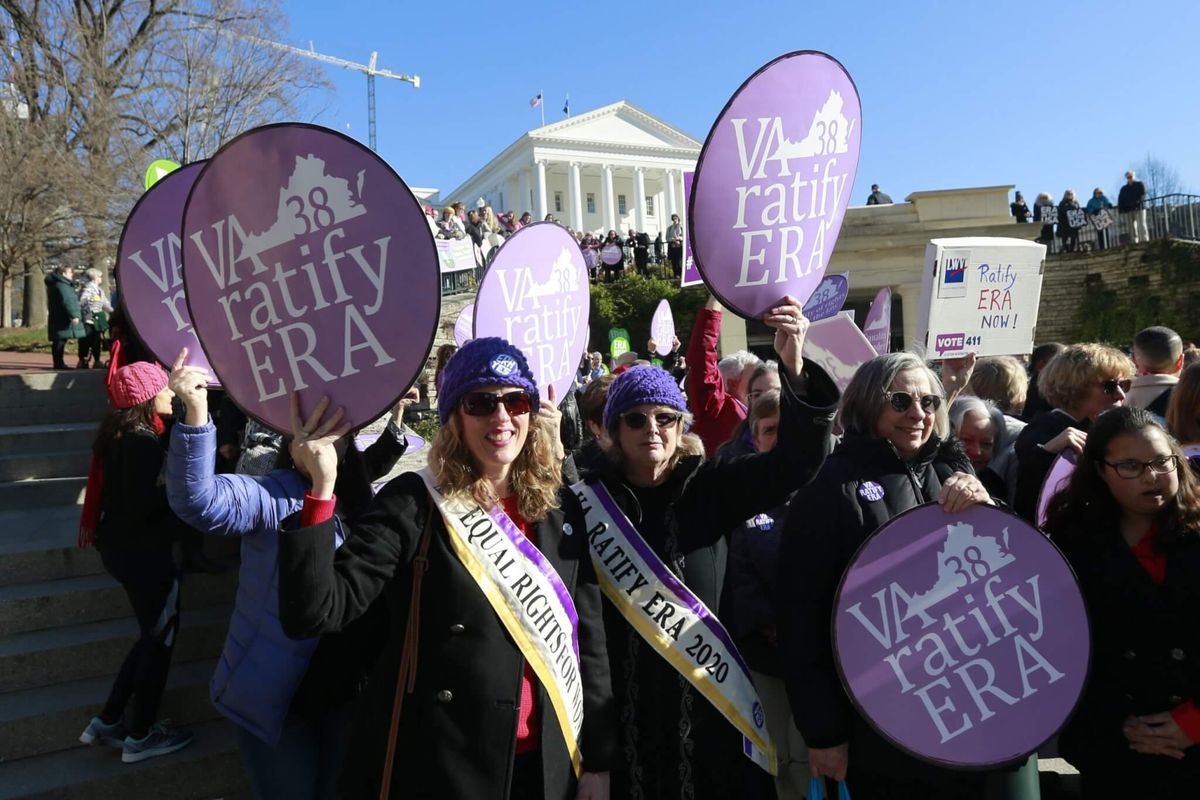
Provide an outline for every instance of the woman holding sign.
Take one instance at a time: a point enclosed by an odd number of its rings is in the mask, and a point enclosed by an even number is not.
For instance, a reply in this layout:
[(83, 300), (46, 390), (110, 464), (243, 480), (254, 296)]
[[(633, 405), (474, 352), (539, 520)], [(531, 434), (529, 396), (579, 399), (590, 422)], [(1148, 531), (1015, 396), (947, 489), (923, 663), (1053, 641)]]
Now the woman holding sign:
[(309, 637), (343, 629), (380, 597), (391, 618), (392, 633), (381, 663), (391, 704), (366, 740), (383, 767), (364, 779), (383, 781), (379, 787), (354, 797), (606, 799), (609, 762), (613, 756), (615, 729), (599, 594), (587, 555), (583, 515), (575, 497), (561, 488), (558, 419), (552, 396), (543, 402), (523, 354), (503, 339), (484, 336), (465, 345), (446, 363), (439, 402), (440, 429), (433, 440), (428, 469), (398, 476), (383, 489), (335, 556), (331, 509), (338, 462), (332, 447), (340, 414), (297, 430), (296, 461), (314, 477), (297, 530), (281, 535), (280, 568), (281, 622), (290, 636)]
[(843, 691), (834, 659), (830, 624), (838, 581), (859, 546), (879, 527), (907, 509), (936, 500), (949, 512), (958, 512), (977, 503), (991, 503), (988, 492), (976, 477), (960, 444), (949, 437), (947, 409), (941, 382), (920, 358), (904, 351), (877, 357), (860, 366), (847, 388), (839, 415), (846, 435), (814, 481), (797, 494), (789, 507), (780, 557), (780, 601), (779, 640), (787, 690), (796, 723), (808, 745), (811, 774), (847, 782), (855, 798), (971, 798), (984, 796), (981, 773), (957, 773), (917, 761), (879, 737), (850, 703)]
[(1147, 411), (1127, 406), (1104, 413), (1095, 421), (1068, 487), (1052, 499), (1045, 528), (1067, 556), (1078, 577), (1089, 612), (1092, 635), (1091, 676), (1078, 710), (1060, 737), (1061, 753), (1081, 771), (1085, 797), (1193, 798), (1200, 790), (1200, 670), (1200, 483), (1186, 464), (1184, 452)]
[(701, 441), (687, 431), (688, 416), (685, 399), (670, 373), (654, 366), (635, 366), (619, 376), (609, 388), (603, 416), (610, 443), (610, 463), (577, 487), (588, 519), (588, 545), (603, 590), (613, 684), (621, 722), (621, 765), (612, 772), (614, 798), (742, 798), (753, 767), (743, 757), (743, 736), (750, 747), (744, 752), (765, 768), (773, 767), (774, 753), (748, 669), (716, 615), (725, 579), (728, 533), (749, 518), (778, 505), (817, 472), (826, 452), (838, 392), (830, 377), (800, 355), (808, 325), (799, 303), (789, 297), (762, 318), (774, 330), (783, 381), (778, 445), (769, 452), (706, 462)]

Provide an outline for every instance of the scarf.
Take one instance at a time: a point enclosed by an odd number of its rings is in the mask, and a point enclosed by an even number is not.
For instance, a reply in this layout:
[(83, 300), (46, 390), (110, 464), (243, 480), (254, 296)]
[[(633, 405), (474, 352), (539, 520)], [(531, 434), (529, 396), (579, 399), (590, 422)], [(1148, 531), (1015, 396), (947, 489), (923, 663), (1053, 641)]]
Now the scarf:
[[(86, 548), (95, 545), (95, 531), (100, 521), (104, 483), (103, 460), (93, 449), (88, 473), (77, 542), (78, 548)], [(154, 432), (160, 436), (165, 430), (165, 423), (157, 414), (154, 418)], [(112, 359), (116, 362), (116, 353)]]

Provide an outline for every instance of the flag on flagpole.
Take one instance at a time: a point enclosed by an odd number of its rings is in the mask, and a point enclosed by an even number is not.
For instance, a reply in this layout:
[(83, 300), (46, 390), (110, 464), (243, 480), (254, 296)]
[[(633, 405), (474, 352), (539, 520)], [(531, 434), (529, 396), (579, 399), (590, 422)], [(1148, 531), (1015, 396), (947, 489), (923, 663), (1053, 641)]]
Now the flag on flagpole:
[(543, 101), (542, 94), (540, 91), (537, 95), (530, 99), (529, 103), (531, 108), (535, 108), (540, 107)]
[(567, 94), (563, 109), (563, 113), (568, 117), (570, 116), (569, 94)]

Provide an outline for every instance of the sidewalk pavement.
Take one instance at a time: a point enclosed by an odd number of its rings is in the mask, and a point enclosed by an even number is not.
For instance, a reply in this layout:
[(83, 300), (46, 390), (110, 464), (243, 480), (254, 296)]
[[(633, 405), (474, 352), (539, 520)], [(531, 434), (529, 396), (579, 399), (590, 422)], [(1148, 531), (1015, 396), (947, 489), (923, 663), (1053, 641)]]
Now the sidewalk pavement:
[(30, 372), (52, 371), (53, 360), (50, 353), (0, 352), (0, 374), (16, 374)]

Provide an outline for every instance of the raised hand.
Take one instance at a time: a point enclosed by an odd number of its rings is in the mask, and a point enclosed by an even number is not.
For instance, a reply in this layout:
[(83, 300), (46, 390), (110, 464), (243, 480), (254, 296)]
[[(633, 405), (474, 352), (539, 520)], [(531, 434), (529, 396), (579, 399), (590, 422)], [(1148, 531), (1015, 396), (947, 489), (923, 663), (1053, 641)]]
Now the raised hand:
[(802, 349), (809, 325), (809, 321), (803, 314), (802, 305), (794, 296), (786, 295), (779, 303), (764, 314), (762, 320), (768, 326), (775, 330), (774, 347), (780, 358), (780, 364), (786, 371), (793, 384), (800, 379), (803, 366)]
[(169, 387), (185, 406), (185, 424), (199, 426), (207, 424), (208, 420), (207, 386), (211, 378), (206, 369), (186, 365), (189, 349), (184, 346), (173, 363), (168, 382)]
[(942, 380), (946, 393), (948, 403), (953, 401), (965, 388), (971, 377), (978, 358), (974, 352), (958, 358), (942, 360)]
[(565, 450), (562, 444), (561, 435), (561, 424), (562, 414), (558, 407), (555, 387), (549, 383), (546, 393), (547, 396), (541, 399), (537, 417), (537, 423), (545, 428), (553, 443), (553, 450), (556, 457), (560, 460), (565, 459)]
[(323, 397), (305, 420), (301, 419), (298, 394), (293, 391), (290, 403), (292, 434), (289, 450), (297, 471), (311, 479), (312, 483), (311, 493), (315, 498), (325, 500), (332, 498), (337, 475), (338, 455), (335, 446), (337, 440), (349, 433), (351, 425), (347, 424), (338, 427), (345, 412), (339, 407), (328, 419), (322, 419), (330, 404), (328, 397)]

